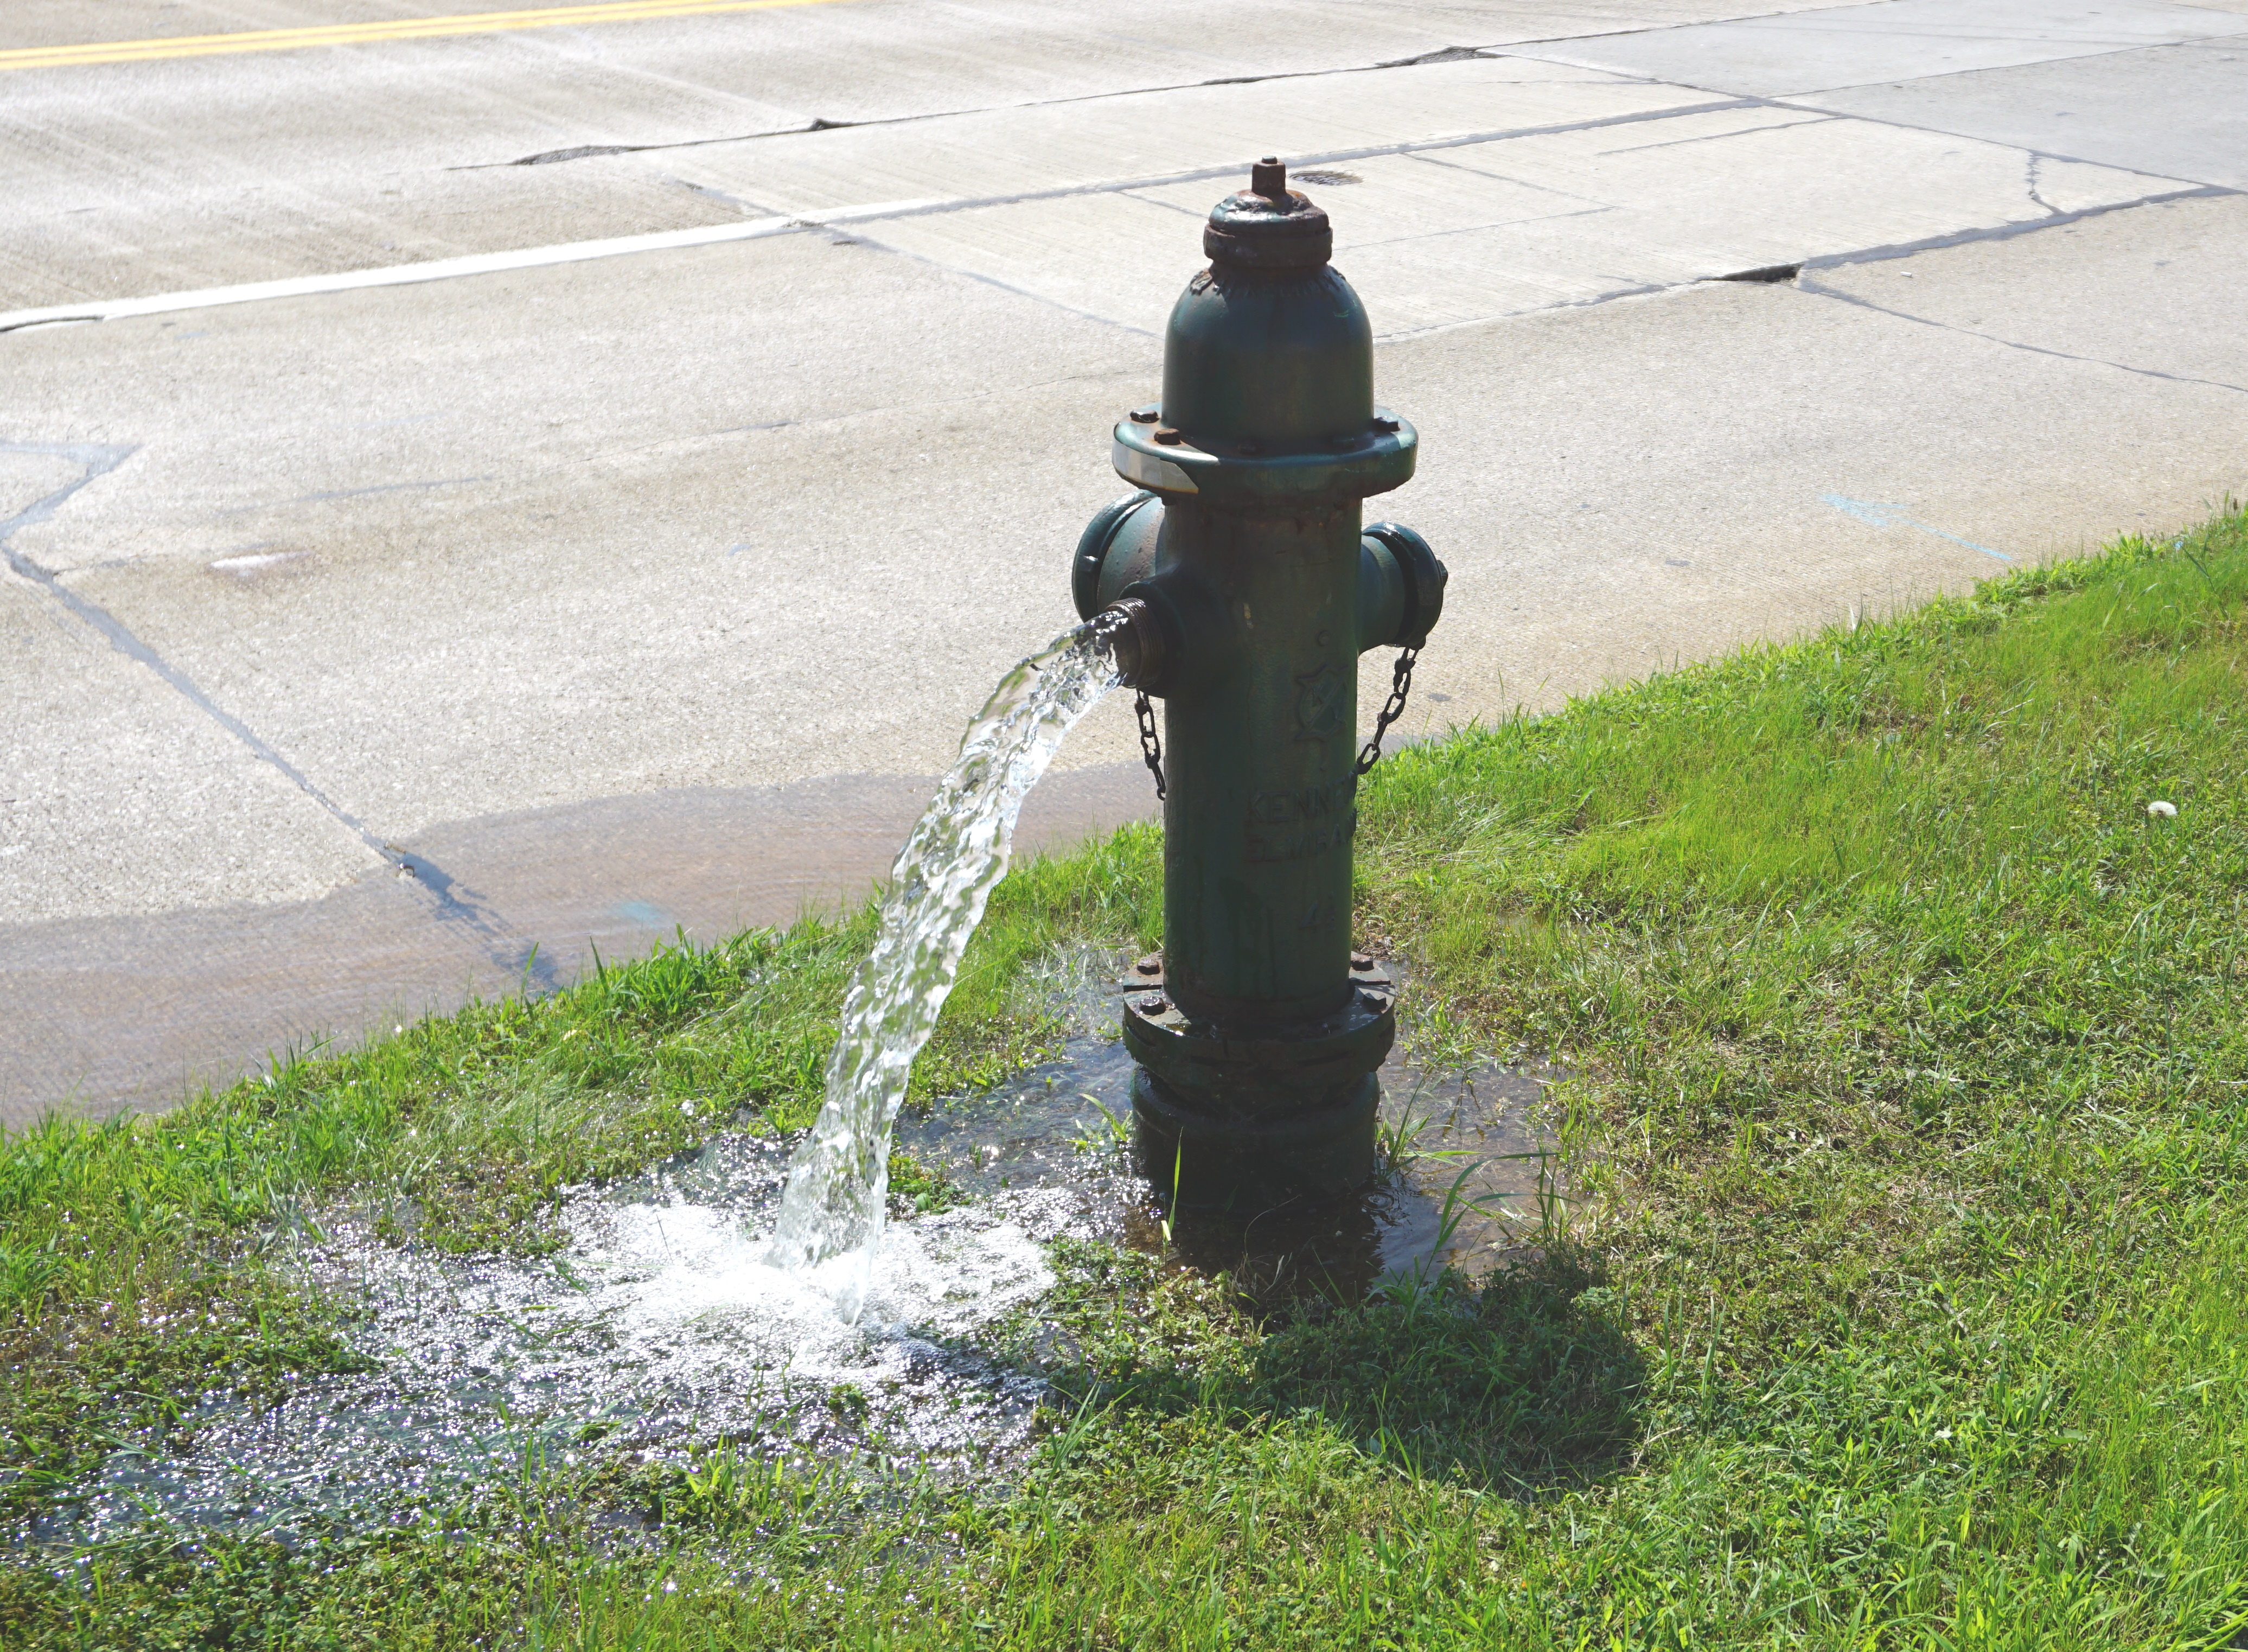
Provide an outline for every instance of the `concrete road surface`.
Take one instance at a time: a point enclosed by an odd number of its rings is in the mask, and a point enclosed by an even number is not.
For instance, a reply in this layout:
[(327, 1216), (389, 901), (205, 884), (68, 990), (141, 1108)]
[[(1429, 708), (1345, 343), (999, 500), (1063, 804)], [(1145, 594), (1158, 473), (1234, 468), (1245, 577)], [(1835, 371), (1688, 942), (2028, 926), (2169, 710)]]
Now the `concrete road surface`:
[[(493, 17), (450, 0), (14, 0), (0, 25), (0, 1120), (164, 1104), (289, 1045), (361, 1036), (474, 993), (545, 986), (683, 929), (706, 937), (861, 892), (880, 875), (969, 716), (1004, 668), (1070, 620), (1065, 559), (1086, 515), (1124, 489), (1107, 467), (1107, 427), (1155, 387), (1163, 316), (1199, 261), (1197, 220), (1258, 154), (1280, 152), (1337, 223), (1337, 259), (1375, 319), (1380, 393), (1423, 430), (1422, 476), (1381, 509), (1426, 531), (1455, 575), (1408, 724), (1417, 733), (1532, 708), (1758, 638), (1790, 636), (2130, 531), (2169, 531), (2248, 483), (2248, 353), (2238, 321), (2248, 229), (2248, 0), (1895, 0), (1846, 7), (1668, 0), (1156, 1), (1127, 9), (1073, 0), (668, 0)], [(1052, 843), (1150, 807), (1125, 704), (1112, 699), (1079, 732), (1025, 825)]]

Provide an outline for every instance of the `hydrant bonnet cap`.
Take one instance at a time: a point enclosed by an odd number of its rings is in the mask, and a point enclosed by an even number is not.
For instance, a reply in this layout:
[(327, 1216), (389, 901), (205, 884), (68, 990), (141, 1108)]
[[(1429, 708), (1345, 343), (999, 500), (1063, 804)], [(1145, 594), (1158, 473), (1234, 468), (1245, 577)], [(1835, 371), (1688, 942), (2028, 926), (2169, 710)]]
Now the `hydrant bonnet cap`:
[(1212, 210), (1203, 237), (1204, 253), (1220, 266), (1239, 269), (1299, 271), (1316, 269), (1326, 264), (1333, 254), (1333, 231), (1326, 214), (1302, 194), (1286, 188), (1285, 166), (1270, 156), (1253, 167), (1251, 187), (1224, 198)]

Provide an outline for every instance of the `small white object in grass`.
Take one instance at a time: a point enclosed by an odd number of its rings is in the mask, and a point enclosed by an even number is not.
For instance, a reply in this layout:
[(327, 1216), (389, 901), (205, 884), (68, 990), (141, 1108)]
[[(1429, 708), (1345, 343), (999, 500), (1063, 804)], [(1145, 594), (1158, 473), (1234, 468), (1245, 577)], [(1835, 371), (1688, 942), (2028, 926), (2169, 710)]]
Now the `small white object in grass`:
[(2153, 817), (2164, 819), (2175, 817), (2178, 812), (2174, 803), (2156, 799), (2147, 805), (2147, 813)]

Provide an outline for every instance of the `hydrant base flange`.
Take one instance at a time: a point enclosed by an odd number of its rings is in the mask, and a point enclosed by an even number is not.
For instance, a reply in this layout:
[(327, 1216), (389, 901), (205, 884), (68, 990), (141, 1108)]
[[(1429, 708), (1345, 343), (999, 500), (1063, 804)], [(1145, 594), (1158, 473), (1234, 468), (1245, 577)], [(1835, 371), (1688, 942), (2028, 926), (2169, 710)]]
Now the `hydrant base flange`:
[(1251, 1217), (1290, 1205), (1344, 1196), (1363, 1187), (1374, 1170), (1380, 1087), (1374, 1073), (1361, 1075), (1333, 1106), (1265, 1119), (1223, 1118), (1178, 1105), (1167, 1086), (1141, 1067), (1133, 1076), (1134, 1155), (1165, 1208), (1224, 1211)]
[(1381, 964), (1368, 957), (1351, 968), (1349, 997), (1328, 1015), (1284, 1022), (1214, 1020), (1187, 1014), (1165, 991), (1168, 983), (1160, 974), (1132, 984), (1154, 990), (1126, 997), (1122, 1019), (1123, 1039), (1136, 1062), (1198, 1115), (1245, 1122), (1302, 1107), (1305, 1099), (1339, 1094), (1381, 1066), (1395, 1038), (1395, 984)]

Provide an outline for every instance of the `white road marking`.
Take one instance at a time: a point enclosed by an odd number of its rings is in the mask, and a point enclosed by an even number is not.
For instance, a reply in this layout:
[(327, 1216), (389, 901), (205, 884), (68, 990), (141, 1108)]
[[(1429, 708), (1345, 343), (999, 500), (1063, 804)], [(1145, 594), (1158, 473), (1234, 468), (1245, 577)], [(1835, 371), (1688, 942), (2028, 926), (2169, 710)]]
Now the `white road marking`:
[(45, 326), (100, 321), (275, 299), (422, 283), (662, 250), (757, 239), (802, 229), (923, 210), (951, 203), (931, 197), (757, 218), (726, 224), (593, 240), (363, 270), (112, 300), (98, 300), (0, 312), (0, 332)]

